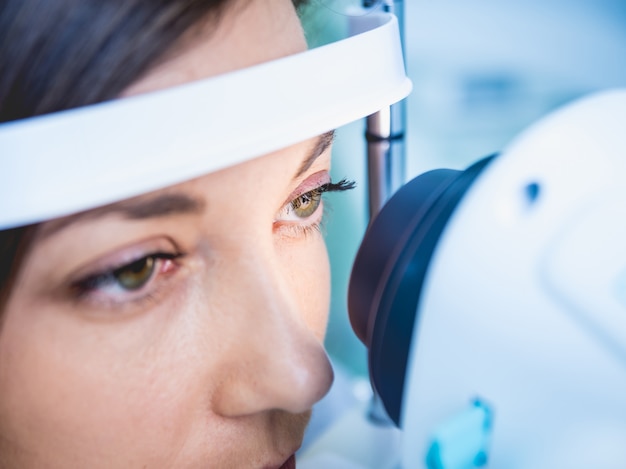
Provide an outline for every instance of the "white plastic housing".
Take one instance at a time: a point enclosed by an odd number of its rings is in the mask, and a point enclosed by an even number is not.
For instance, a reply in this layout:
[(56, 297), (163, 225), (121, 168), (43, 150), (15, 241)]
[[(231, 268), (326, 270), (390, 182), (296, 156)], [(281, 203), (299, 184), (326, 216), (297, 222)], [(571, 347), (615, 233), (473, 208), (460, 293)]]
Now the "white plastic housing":
[(547, 117), (522, 134), (476, 181), (449, 222), (433, 258), (418, 312), (403, 404), (403, 469), (426, 468), (425, 457), (434, 428), (466, 407), (477, 396), (493, 406), (494, 422), (488, 467), (513, 469), (568, 468), (626, 468), (626, 91), (612, 91), (586, 98)]

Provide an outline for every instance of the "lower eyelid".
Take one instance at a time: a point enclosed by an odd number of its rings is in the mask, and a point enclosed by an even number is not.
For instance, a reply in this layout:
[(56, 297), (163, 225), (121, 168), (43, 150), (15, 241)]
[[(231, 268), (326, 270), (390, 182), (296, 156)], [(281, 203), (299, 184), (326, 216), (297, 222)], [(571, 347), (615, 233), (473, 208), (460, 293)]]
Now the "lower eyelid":
[(278, 234), (287, 238), (293, 239), (304, 238), (308, 235), (316, 233), (321, 233), (321, 223), (317, 223), (313, 224), (304, 226), (295, 224), (285, 224), (281, 226), (277, 229)]

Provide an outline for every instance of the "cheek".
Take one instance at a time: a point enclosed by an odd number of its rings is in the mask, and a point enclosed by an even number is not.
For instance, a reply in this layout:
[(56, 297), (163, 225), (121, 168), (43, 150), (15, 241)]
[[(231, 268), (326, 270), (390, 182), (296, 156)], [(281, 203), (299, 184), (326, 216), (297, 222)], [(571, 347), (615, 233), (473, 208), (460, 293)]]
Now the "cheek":
[[(189, 364), (197, 361), (186, 351), (184, 337), (171, 335), (156, 313), (134, 323), (85, 327), (71, 320), (65, 321), (62, 311), (34, 310), (8, 310), (0, 341), (0, 452), (7, 441), (26, 448), (33, 458), (45, 458), (51, 465), (54, 459), (85, 463), (96, 458), (103, 458), (124, 465), (139, 461), (146, 463), (168, 460), (182, 445), (191, 427), (201, 396), (191, 395), (197, 390), (183, 384), (197, 381)], [(115, 454), (108, 454), (109, 448), (115, 448)]]
[(291, 246), (284, 254), (282, 260), (285, 271), (285, 277), (289, 283), (289, 290), (293, 293), (293, 297), (304, 320), (320, 341), (324, 339), (328, 319), (330, 299), (330, 270), (328, 256), (325, 243), (321, 235), (317, 235), (304, 241), (305, 246)]

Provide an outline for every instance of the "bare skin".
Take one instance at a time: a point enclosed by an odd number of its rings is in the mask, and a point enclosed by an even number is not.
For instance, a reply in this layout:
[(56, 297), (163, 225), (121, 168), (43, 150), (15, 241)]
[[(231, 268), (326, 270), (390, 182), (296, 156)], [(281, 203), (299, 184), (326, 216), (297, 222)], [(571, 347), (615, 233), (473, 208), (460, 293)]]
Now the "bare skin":
[[(278, 468), (299, 448), (312, 405), (327, 392), (333, 373), (323, 348), (329, 301), (329, 268), (324, 242), (319, 229), (324, 203), (291, 204), (330, 180), (330, 147), (317, 138), (196, 179), (91, 212), (45, 223), (40, 229), (6, 307), (0, 338), (0, 467), (195, 467)], [(215, 33), (191, 35), (183, 50), (131, 86), (125, 94), (142, 93), (233, 70), (304, 50), (306, 46), (296, 13), (288, 0), (254, 0), (229, 6)], [(302, 172), (304, 160), (314, 161)]]

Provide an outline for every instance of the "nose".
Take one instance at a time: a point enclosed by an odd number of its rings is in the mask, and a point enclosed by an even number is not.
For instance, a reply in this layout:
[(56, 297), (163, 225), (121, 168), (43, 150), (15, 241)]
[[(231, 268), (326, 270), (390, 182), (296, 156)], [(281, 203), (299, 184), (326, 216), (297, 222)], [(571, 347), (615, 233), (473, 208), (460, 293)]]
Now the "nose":
[[(240, 256), (237, 269), (238, 297), (233, 298), (236, 310), (231, 312), (243, 319), (237, 322), (236, 335), (233, 339), (232, 358), (226, 362), (222, 375), (224, 377), (214, 395), (214, 410), (219, 414), (230, 417), (248, 415), (269, 410), (282, 410), (292, 413), (300, 413), (308, 410), (328, 392), (333, 380), (333, 371), (316, 328), (308, 318), (315, 314), (326, 315), (327, 311), (310, 312), (293, 297), (288, 279), (267, 259), (254, 259), (248, 256)], [(321, 301), (322, 308), (327, 308), (328, 302)]]

